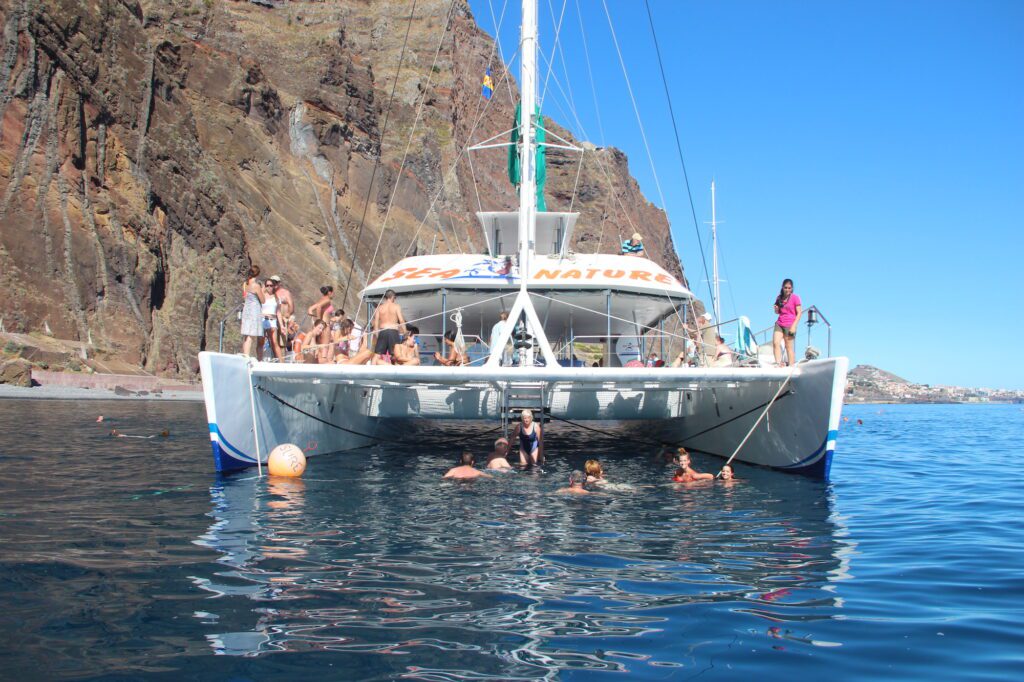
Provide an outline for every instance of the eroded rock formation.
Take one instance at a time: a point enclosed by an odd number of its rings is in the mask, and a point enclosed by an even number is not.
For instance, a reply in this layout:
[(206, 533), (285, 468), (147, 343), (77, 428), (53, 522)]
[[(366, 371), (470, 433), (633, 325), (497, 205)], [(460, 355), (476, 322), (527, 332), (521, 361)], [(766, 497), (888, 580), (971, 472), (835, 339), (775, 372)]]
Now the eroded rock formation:
[[(194, 374), (198, 350), (216, 347), (219, 323), (240, 300), (240, 282), (250, 263), (284, 276), (301, 305), (310, 303), (318, 286), (329, 283), (343, 291), (352, 267), (349, 307), (366, 281), (406, 253), (483, 251), (484, 241), (472, 212), (511, 209), (517, 201), (500, 152), (474, 154), (472, 168), (459, 153), (465, 146), (510, 128), (516, 89), (494, 52), (491, 38), (477, 27), (465, 0), (419, 0), (401, 70), (394, 83), (411, 3), (356, 0), (254, 2), (215, 0), (0, 0), (0, 290), (0, 317), (9, 332), (48, 332), (59, 338), (88, 342), (114, 357), (162, 374)], [(585, 156), (572, 208), (581, 211), (577, 251), (614, 250), (619, 239), (639, 228), (652, 257), (681, 278), (665, 215), (643, 197), (621, 151), (590, 148)], [(549, 210), (568, 210), (576, 180), (577, 157), (551, 152), (547, 198)], [(489, 103), (480, 97), (480, 78), (489, 62), (497, 87)], [(230, 319), (228, 340), (237, 339), (237, 323)]]

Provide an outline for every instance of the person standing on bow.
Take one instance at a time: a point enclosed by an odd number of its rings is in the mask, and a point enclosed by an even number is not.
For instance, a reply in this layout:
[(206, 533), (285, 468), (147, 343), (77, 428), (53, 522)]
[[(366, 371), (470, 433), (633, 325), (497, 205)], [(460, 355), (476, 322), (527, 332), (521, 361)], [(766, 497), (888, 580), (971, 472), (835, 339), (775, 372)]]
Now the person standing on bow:
[(774, 305), (774, 310), (778, 317), (774, 327), (773, 340), (774, 359), (777, 366), (782, 366), (782, 349), (784, 341), (789, 367), (796, 363), (795, 346), (795, 340), (798, 323), (803, 311), (800, 297), (794, 293), (793, 281), (787, 278), (783, 281), (781, 289)]
[(520, 416), (521, 422), (515, 426), (512, 436), (512, 442), (518, 442), (519, 448), (520, 462), (521, 466), (541, 466), (544, 462), (543, 435), (541, 425), (534, 422), (532, 411), (528, 409), (523, 409)]
[(249, 271), (248, 276), (243, 286), (244, 303), (241, 318), (241, 334), (244, 338), (242, 349), (243, 355), (250, 356), (255, 341), (255, 350), (258, 361), (262, 361), (264, 332), (263, 328), (261, 308), (265, 298), (264, 289), (259, 279), (260, 269), (258, 265), (252, 265)]

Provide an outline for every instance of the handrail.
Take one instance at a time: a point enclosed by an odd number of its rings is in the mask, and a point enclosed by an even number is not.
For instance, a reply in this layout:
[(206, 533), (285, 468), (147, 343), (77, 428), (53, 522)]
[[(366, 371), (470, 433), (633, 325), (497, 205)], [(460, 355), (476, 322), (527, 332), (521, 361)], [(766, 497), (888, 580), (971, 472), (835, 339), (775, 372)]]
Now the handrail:
[(227, 320), (238, 313), (244, 307), (244, 302), (235, 306), (219, 323), (219, 333), (218, 352), (223, 353), (223, 346), (225, 327)]

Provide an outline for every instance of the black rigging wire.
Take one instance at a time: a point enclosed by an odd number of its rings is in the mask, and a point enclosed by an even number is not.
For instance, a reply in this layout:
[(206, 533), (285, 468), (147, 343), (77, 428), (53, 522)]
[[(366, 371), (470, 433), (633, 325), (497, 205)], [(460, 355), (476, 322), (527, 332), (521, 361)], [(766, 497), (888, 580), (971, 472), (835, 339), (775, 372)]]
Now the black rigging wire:
[(375, 177), (378, 171), (383, 154), (383, 143), (387, 128), (400, 74), (415, 13), (417, 0), (413, 0), (410, 12), (408, 26), (405, 34), (395, 77), (378, 143), (377, 153), (369, 184), (355, 243), (352, 252), (352, 261), (346, 282), (341, 305), (345, 307), (358, 254), (358, 250), (373, 189)]
[(658, 61), (662, 81), (670, 113), (678, 155), (684, 175), (684, 179), (701, 256), (705, 279), (709, 284), (709, 296), (713, 310), (715, 307), (714, 293), (711, 285), (696, 212), (684, 159), (677, 125), (669, 89), (654, 25), (652, 14), (648, 0), (644, 0)]

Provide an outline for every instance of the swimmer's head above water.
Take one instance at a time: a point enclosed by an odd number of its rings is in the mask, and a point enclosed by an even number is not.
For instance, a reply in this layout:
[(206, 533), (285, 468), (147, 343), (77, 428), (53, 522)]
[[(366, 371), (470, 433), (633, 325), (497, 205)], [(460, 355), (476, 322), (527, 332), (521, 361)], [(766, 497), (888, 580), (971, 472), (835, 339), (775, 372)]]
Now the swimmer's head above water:
[(575, 470), (570, 474), (569, 481), (569, 486), (573, 488), (582, 488), (586, 480), (586, 474), (579, 470)]

